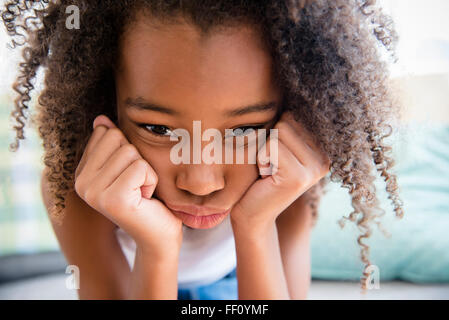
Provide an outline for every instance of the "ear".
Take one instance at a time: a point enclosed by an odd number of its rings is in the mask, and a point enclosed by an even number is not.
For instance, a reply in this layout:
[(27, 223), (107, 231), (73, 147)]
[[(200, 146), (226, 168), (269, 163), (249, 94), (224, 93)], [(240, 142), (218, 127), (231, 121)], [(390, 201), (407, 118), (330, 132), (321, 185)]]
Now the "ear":
[(97, 126), (102, 125), (108, 128), (108, 129), (115, 128), (116, 126), (108, 117), (102, 114), (96, 117), (93, 123), (93, 128), (94, 130)]

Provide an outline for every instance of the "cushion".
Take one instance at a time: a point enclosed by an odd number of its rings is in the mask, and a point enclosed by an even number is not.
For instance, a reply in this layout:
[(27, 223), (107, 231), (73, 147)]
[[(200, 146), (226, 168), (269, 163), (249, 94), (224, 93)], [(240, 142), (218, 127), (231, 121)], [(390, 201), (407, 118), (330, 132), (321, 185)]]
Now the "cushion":
[[(384, 228), (392, 235), (389, 239), (374, 225), (371, 237), (363, 241), (370, 246), (370, 262), (378, 267), (380, 280), (389, 280), (398, 279), (415, 282), (449, 282), (449, 125), (411, 122), (407, 125), (404, 125), (385, 140), (392, 143), (397, 166), (391, 169), (397, 174), (400, 196), (404, 203), (404, 216), (401, 220), (395, 217), (392, 205), (385, 190), (385, 184), (380, 176), (375, 182), (378, 197), (385, 212), (382, 222)], [(360, 280), (364, 266), (360, 259), (360, 248), (356, 240), (360, 233), (354, 222), (347, 221), (342, 230), (337, 221), (343, 216), (348, 216), (352, 209), (348, 190), (331, 181), (327, 187), (327, 192), (322, 198), (319, 210), (319, 217), (312, 233), (311, 247), (312, 251), (312, 277), (324, 279)]]

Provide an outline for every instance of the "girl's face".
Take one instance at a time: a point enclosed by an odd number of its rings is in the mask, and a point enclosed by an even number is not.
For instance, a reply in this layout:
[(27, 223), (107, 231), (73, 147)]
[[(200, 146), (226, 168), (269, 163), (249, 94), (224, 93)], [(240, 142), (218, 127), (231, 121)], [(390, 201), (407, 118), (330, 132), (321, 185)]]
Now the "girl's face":
[[(281, 102), (281, 91), (273, 84), (271, 56), (264, 48), (258, 34), (249, 27), (230, 28), (219, 32), (215, 32), (203, 39), (191, 24), (161, 25), (149, 25), (143, 17), (131, 26), (120, 41), (120, 68), (116, 74), (116, 82), (118, 125), (128, 139), (157, 173), (159, 181), (154, 195), (170, 208), (198, 215), (206, 215), (225, 211), (232, 208), (259, 175), (256, 164), (236, 164), (234, 159), (233, 164), (207, 164), (202, 161), (198, 164), (193, 164), (192, 156), (189, 164), (174, 164), (170, 157), (170, 151), (177, 141), (170, 141), (171, 131), (177, 128), (186, 129), (190, 135), (190, 151), (193, 156), (193, 120), (201, 120), (201, 133), (210, 128), (219, 129), (224, 140), (225, 130), (244, 127), (264, 128), (268, 130), (274, 126), (274, 121)], [(223, 217), (206, 227), (211, 228), (223, 221)], [(201, 150), (212, 141), (200, 141)], [(196, 228), (200, 227), (190, 225), (183, 220), (186, 225)]]

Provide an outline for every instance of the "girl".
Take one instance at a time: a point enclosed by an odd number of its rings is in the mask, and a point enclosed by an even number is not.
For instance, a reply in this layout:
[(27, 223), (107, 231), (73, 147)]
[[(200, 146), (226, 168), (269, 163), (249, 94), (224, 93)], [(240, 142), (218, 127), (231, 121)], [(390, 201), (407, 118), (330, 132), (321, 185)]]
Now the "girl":
[[(390, 156), (391, 148), (381, 141), (391, 134), (398, 109), (389, 90), (387, 68), (375, 46), (379, 43), (393, 52), (397, 37), (389, 20), (372, 1), (240, 1), (168, 1), (150, 0), (94, 1), (15, 1), (7, 3), (2, 18), (15, 46), (25, 45), (19, 76), (13, 87), (19, 94), (12, 116), (17, 120), (15, 150), (22, 138), (34, 79), (40, 66), (44, 67), (45, 85), (39, 96), (34, 118), (43, 141), (45, 170), (42, 176), (42, 194), (61, 247), (69, 263), (80, 267), (80, 299), (117, 299), (134, 298), (157, 299), (195, 298), (228, 299), (306, 299), (310, 278), (309, 236), (323, 188), (329, 179), (349, 189), (354, 210), (346, 219), (356, 222), (362, 232), (359, 239), (362, 261), (369, 267), (368, 246), (361, 240), (370, 236), (372, 222), (379, 224), (382, 213), (375, 193), (373, 168), (381, 173), (397, 216), (402, 216), (402, 204), (398, 196), (396, 178), (390, 171), (394, 163)], [(277, 160), (265, 165), (257, 157), (257, 164), (221, 163), (174, 164), (171, 157), (178, 127), (193, 133), (195, 121), (201, 121), (201, 128), (229, 134), (223, 140), (246, 134), (245, 129), (278, 129)], [(232, 279), (231, 296), (221, 296), (224, 282)], [(194, 296), (206, 288), (212, 288), (212, 295)], [(205, 150), (207, 141), (200, 141), (199, 150)], [(276, 142), (271, 134), (265, 146)], [(266, 168), (277, 169), (266, 175)], [(362, 284), (368, 275), (365, 268)]]

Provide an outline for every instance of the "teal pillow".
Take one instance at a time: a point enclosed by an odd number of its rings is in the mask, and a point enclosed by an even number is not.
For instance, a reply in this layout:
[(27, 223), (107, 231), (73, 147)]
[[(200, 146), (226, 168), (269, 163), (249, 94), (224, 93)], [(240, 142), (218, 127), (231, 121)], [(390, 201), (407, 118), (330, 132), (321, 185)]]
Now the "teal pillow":
[[(389, 239), (373, 225), (373, 235), (364, 241), (370, 246), (370, 261), (379, 268), (380, 280), (392, 280), (397, 279), (414, 282), (449, 282), (449, 126), (412, 123), (403, 127), (385, 141), (393, 143), (396, 165), (393, 170), (397, 175), (400, 195), (404, 203), (404, 219), (396, 219), (385, 189), (385, 184), (380, 177), (375, 182), (381, 206), (386, 212), (382, 220), (383, 227), (392, 235)], [(360, 232), (353, 222), (347, 221), (343, 230), (338, 224), (338, 220), (352, 211), (348, 190), (332, 182), (326, 188), (327, 192), (321, 200), (318, 221), (313, 230), (311, 243), (312, 255), (312, 278), (339, 280), (360, 280), (363, 268), (360, 258), (360, 248), (356, 241)]]

